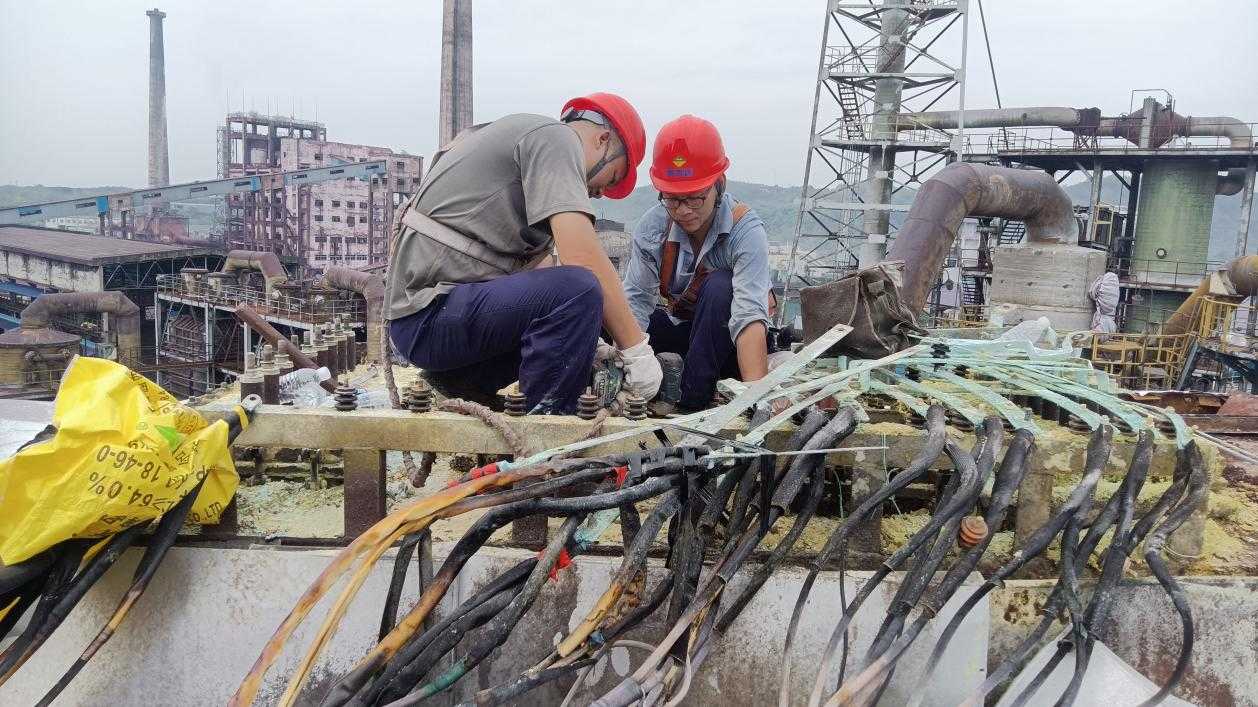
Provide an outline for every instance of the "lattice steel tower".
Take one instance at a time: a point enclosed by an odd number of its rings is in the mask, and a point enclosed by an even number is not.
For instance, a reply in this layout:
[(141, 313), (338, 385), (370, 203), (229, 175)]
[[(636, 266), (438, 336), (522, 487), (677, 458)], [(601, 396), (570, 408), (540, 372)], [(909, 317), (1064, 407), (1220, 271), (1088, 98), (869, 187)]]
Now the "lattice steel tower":
[(787, 272), (788, 292), (798, 285), (797, 273), (805, 283), (830, 279), (856, 267), (875, 264), (886, 254), (887, 242), (908, 209), (912, 191), (903, 191), (963, 152), (963, 128), (952, 131), (918, 129), (899, 114), (946, 108), (964, 111), (964, 75), (967, 38), (967, 0), (828, 0), (819, 61), (813, 114), (800, 207)]

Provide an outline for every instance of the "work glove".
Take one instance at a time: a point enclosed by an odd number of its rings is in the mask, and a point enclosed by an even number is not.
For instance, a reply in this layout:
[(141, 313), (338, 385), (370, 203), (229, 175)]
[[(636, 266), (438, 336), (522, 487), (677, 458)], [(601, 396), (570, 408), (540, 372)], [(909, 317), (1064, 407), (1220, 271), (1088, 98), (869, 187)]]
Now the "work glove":
[(597, 342), (595, 354), (594, 358), (595, 362), (615, 362), (621, 360), (622, 355), (619, 349), (600, 338)]
[(652, 400), (657, 394), (663, 380), (663, 373), (647, 336), (641, 343), (618, 351), (622, 360), (625, 379), (623, 386), (646, 401)]

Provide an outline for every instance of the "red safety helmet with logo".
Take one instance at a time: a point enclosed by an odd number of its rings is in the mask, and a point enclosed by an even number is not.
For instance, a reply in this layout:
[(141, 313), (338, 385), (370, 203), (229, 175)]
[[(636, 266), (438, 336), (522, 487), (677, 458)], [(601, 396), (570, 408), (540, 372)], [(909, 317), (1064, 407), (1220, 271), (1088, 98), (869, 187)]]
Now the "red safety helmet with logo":
[(662, 126), (655, 140), (650, 177), (655, 188), (663, 193), (682, 194), (698, 192), (715, 183), (726, 171), (730, 164), (719, 133), (711, 122), (693, 115), (684, 115)]
[(562, 107), (561, 116), (572, 110), (581, 111), (593, 111), (605, 117), (619, 137), (625, 148), (628, 160), (628, 167), (623, 178), (603, 191), (604, 196), (614, 199), (626, 198), (635, 188), (637, 169), (645, 157), (645, 131), (640, 116), (628, 101), (616, 94), (600, 92), (571, 99)]

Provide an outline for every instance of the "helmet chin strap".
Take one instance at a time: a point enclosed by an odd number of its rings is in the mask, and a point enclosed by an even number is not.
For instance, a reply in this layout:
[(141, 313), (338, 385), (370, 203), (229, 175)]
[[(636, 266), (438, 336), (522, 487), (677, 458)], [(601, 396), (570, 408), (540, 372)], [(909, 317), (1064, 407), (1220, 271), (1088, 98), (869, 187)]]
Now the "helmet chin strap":
[(611, 152), (611, 141), (609, 132), (609, 138), (604, 150), (603, 156), (587, 171), (586, 178), (586, 182), (589, 182), (607, 166), (616, 160), (625, 155), (624, 150), (619, 150), (612, 154)]

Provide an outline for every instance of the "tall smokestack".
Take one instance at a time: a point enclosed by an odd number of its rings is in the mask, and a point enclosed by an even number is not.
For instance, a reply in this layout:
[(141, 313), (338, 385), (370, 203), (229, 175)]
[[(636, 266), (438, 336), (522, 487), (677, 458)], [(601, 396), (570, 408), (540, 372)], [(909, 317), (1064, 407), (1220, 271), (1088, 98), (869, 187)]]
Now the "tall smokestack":
[(439, 146), (445, 145), (461, 131), (472, 124), (472, 0), (444, 0), (439, 131)]
[(167, 132), (164, 68), (164, 51), (163, 20), (167, 15), (156, 8), (146, 12), (150, 20), (149, 105), (148, 146), (148, 186), (166, 186), (170, 184)]

